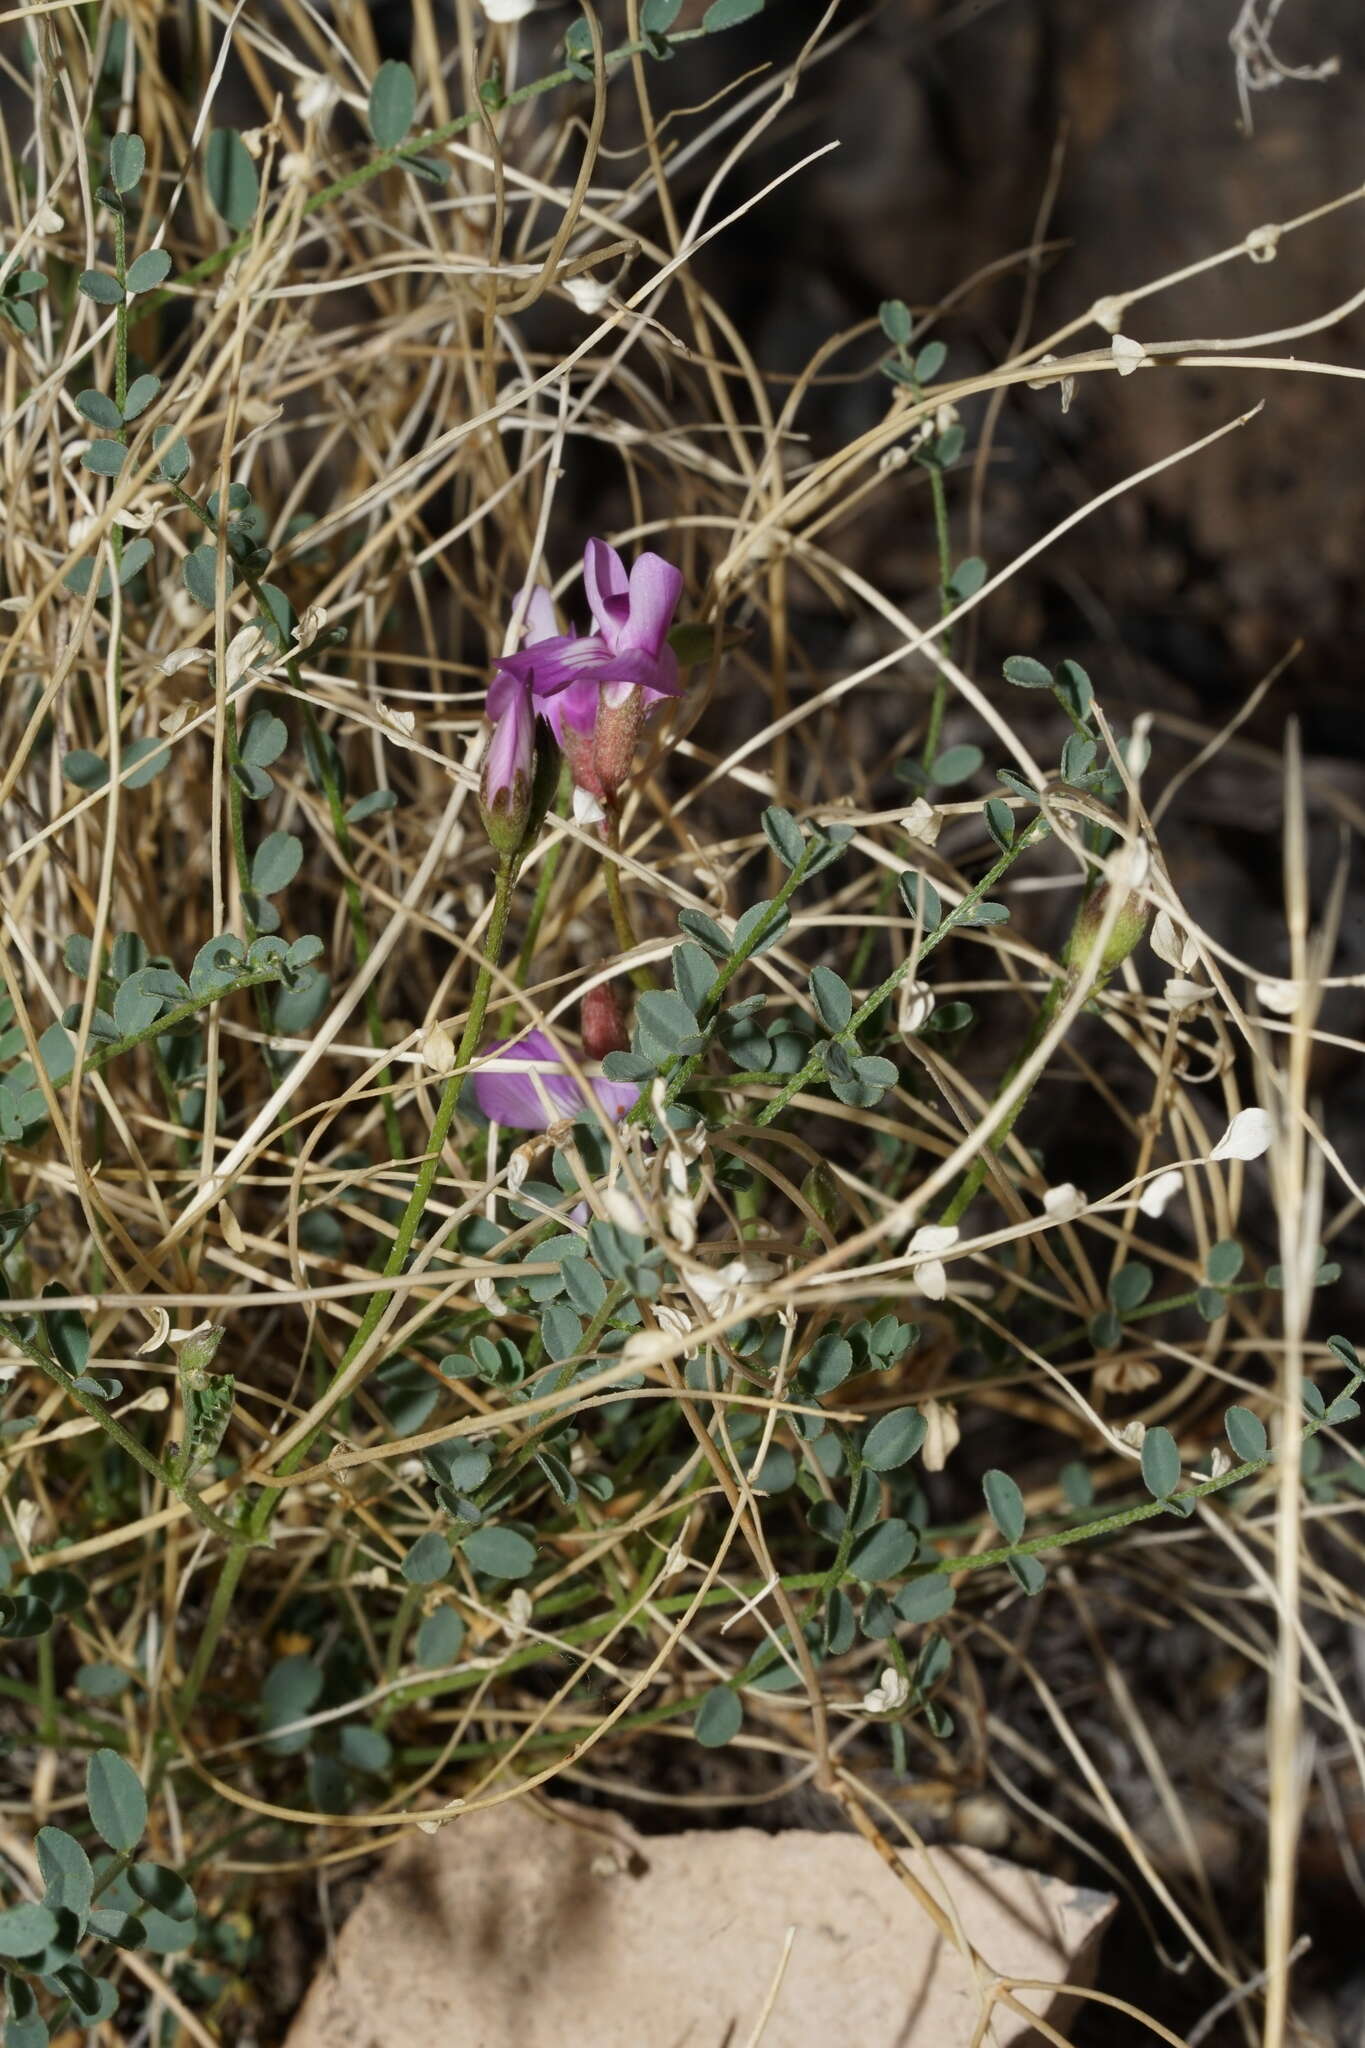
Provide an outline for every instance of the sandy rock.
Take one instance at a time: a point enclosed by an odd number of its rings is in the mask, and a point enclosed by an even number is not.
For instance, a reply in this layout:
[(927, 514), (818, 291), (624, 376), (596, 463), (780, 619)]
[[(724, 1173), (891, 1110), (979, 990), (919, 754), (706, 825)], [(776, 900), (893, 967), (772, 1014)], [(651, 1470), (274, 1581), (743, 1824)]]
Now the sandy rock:
[[(760, 2042), (766, 2048), (968, 2048), (980, 2009), (968, 1963), (867, 1845), (852, 1834), (729, 1830), (640, 1838), (617, 1816), (559, 1806), (550, 1817), (521, 1800), (454, 1820), (433, 1836), (414, 1835), (395, 1852), (341, 1932), (335, 1963), (319, 1972), (286, 2048), (716, 2048), (749, 2043), (792, 1941)], [(1021, 1979), (1086, 1983), (1114, 1898), (1031, 1873), (972, 1848), (943, 1848), (906, 1860), (939, 1901), (951, 1900), (967, 1939), (990, 1969)], [(1001, 2009), (986, 2040), (997, 2048), (1022, 2048), (1031, 2035), (1026, 2021)], [(1061, 2017), (1051, 1992), (1020, 1993), (1031, 2010)]]

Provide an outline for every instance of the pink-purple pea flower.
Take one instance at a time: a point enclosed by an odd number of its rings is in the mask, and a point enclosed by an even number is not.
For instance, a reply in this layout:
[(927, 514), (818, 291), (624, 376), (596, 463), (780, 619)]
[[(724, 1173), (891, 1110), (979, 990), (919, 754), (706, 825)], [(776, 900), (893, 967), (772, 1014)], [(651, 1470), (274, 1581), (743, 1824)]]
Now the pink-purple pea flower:
[(479, 1069), (472, 1082), (475, 1101), (488, 1120), (515, 1129), (543, 1132), (559, 1121), (576, 1116), (594, 1096), (607, 1117), (617, 1119), (633, 1108), (640, 1092), (637, 1084), (613, 1082), (603, 1077), (586, 1077), (586, 1087), (568, 1072), (551, 1038), (535, 1029), (516, 1041), (496, 1041), (485, 1050), (501, 1061), (501, 1070)]
[(596, 538), (585, 548), (584, 583), (596, 630), (586, 635), (555, 633), (549, 594), (537, 589), (528, 605), (526, 642), (518, 652), (497, 658), (498, 673), (488, 695), (489, 716), (499, 723), (513, 710), (517, 684), (529, 689), (535, 714), (546, 719), (566, 756), (577, 784), (601, 802), (614, 802), (627, 775), (643, 719), (656, 702), (679, 691), (678, 664), (667, 637), (682, 587), (681, 572), (657, 555), (646, 551), (628, 571), (618, 552)]

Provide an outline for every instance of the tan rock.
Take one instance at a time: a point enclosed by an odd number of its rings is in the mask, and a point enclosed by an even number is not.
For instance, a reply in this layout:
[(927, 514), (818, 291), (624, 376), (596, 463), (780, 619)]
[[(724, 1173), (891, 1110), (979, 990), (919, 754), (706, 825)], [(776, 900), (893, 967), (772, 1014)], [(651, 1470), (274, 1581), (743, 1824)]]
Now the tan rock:
[[(558, 1805), (550, 1818), (523, 1800), (453, 1818), (434, 1835), (413, 1835), (396, 1850), (341, 1932), (334, 1965), (319, 1972), (286, 2048), (721, 2048), (747, 2048), (781, 1971), (760, 2037), (764, 2048), (965, 2048), (975, 2039), (980, 2003), (968, 1962), (865, 1843), (850, 1833), (719, 1831), (639, 1838), (616, 1816)], [(1114, 1908), (1114, 1898), (1031, 1873), (971, 1848), (942, 1848), (906, 1859), (940, 1902), (950, 1899), (969, 1942), (991, 1971), (1030, 1981), (1088, 1983), (1098, 1937)], [(1031, 2030), (1022, 2018), (998, 2008), (985, 2043), (1022, 2048)], [(1059, 2017), (1051, 1992), (1020, 1993), (1031, 2010)]]

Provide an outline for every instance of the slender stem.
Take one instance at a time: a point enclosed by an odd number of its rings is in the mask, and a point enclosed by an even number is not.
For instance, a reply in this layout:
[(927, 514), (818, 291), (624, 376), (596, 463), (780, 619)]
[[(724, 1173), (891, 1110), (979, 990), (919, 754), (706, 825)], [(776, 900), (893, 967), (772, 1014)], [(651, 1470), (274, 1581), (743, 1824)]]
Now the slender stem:
[[(384, 1281), (397, 1277), (405, 1267), (439, 1168), (444, 1144), (455, 1116), (468, 1065), (482, 1038), (493, 978), (503, 949), (515, 870), (505, 861), (498, 868), (484, 960), (479, 971), (469, 1013), (452, 1070), (443, 1087), (426, 1152), (382, 1272)], [(370, 1297), (365, 1311), (343, 1355), (339, 1372), (343, 1372), (369, 1341), (382, 1316), (394, 1290), (381, 1284)], [(311, 1435), (282, 1464), (286, 1472), (303, 1461)]]
[[(404, 159), (440, 147), (486, 119), (490, 108), (482, 107), (467, 111), (437, 127), (407, 138), (396, 148), (378, 151), (367, 161), (311, 195), (302, 209), (305, 219), (332, 206), (332, 202), (402, 164)], [(178, 276), (177, 290), (215, 274), (253, 245), (254, 229), (246, 231)], [(582, 72), (566, 65), (503, 96), (495, 111), (518, 106), (546, 93), (585, 78)], [(604, 68), (608, 72), (636, 56), (652, 53), (652, 45), (645, 40), (627, 41), (604, 55)], [(669, 46), (695, 40), (718, 31), (701, 26), (668, 34)], [(175, 297), (175, 292), (167, 289), (146, 295), (142, 310), (152, 312)]]
[[(951, 911), (935, 931), (925, 937), (917, 953), (910, 954), (860, 1005), (843, 1031), (836, 1035), (839, 1044), (854, 1045), (858, 1030), (902, 983), (913, 967), (918, 967), (929, 954), (963, 923), (985, 895), (1026, 849), (1036, 844), (1051, 830), (1042, 816), (1037, 817)], [(769, 1125), (789, 1102), (824, 1071), (823, 1053), (816, 1052), (754, 1119), (758, 1126)]]
[[(540, 931), (549, 906), (553, 886), (568, 842), (562, 837), (550, 845), (540, 866), (536, 887), (513, 977), (517, 988), (526, 988), (539, 940)], [(567, 812), (572, 786), (571, 773), (566, 762), (562, 767), (554, 808), (556, 816), (563, 817)], [(504, 1008), (498, 1027), (500, 1034), (510, 1034), (517, 1021), (517, 1006), (510, 1002)]]
[[(494, 976), (503, 950), (516, 865), (504, 859), (499, 865), (485, 951), (453, 1070), (444, 1084), (426, 1151), (384, 1267), (381, 1278), (347, 1346), (335, 1376), (339, 1381), (373, 1336), (394, 1290), (388, 1285), (405, 1267), (439, 1168), (445, 1141), (455, 1116), (468, 1065), (481, 1040)], [(222, 1566), (194, 1666), (179, 1703), (182, 1718), (193, 1704), (212, 1661), (245, 1561), (246, 1551), (267, 1526), (278, 1496), (274, 1489), (266, 1489), (253, 1508), (245, 1537), (237, 1538)], [(325, 1418), (281, 1461), (281, 1473), (287, 1475), (304, 1461), (320, 1430), (326, 1426)]]
[[(936, 462), (924, 464), (929, 476), (939, 557), (940, 599), (940, 616), (946, 620), (956, 608), (950, 587), (952, 572), (951, 538), (946, 491), (942, 471)], [(942, 672), (937, 671), (921, 763), (927, 773), (931, 773), (937, 753), (947, 696), (947, 684)], [(951, 635), (946, 632), (940, 637), (944, 654), (951, 653)], [(916, 396), (923, 396), (921, 387), (915, 386)]]
[[(602, 864), (605, 887), (616, 939), (623, 952), (633, 952), (639, 943), (632, 924), (622, 885), (621, 872), (616, 856), (619, 850), (619, 814), (613, 806), (608, 812), (608, 826), (606, 848)], [(657, 988), (657, 980), (650, 968), (642, 963), (630, 969), (631, 978), (638, 990), (645, 992)]]
[[(343, 869), (342, 877), (357, 964), (362, 967), (369, 958), (370, 944), (363, 900), (354, 871), (352, 843), (343, 798), (306, 691), (296, 654), (285, 651), (285, 668), (303, 709)], [(249, 865), (244, 836), (241, 791), (236, 774), (229, 777), (230, 814), (235, 861), (244, 895), (249, 888)], [(402, 1157), (402, 1137), (392, 1096), (393, 1071), (386, 1063), (377, 1078), (384, 1095), (382, 1111), (390, 1157), (396, 1160)], [(378, 1052), (387, 1049), (378, 991), (371, 983), (364, 993), (363, 1004), (370, 1041)], [(170, 484), (175, 497), (216, 539), (220, 528), (207, 509), (176, 483)], [(229, 559), (268, 620), (274, 617), (260, 581), (252, 570)], [(234, 709), (230, 704), (227, 713), (229, 765), (242, 767)], [(262, 1017), (262, 1028), (268, 1032), (269, 1018)], [(267, 1045), (267, 1064), (273, 1063), (273, 1055)]]
[(168, 1468), (97, 1398), (78, 1385), (75, 1378), (57, 1360), (24, 1337), (9, 1318), (0, 1318), (0, 1336), (76, 1402), (114, 1443), (187, 1508), (200, 1525), (236, 1545), (241, 1539), (241, 1531), (216, 1514), (195, 1492), (178, 1486)]
[[(353, 846), (341, 791), (311, 705), (303, 699), (304, 713), (342, 865), (342, 878), (357, 965), (363, 969), (371, 950), (363, 899), (354, 869)], [(394, 1079), (391, 1067), (384, 1065), (376, 1079), (383, 1092), (382, 1116), (391, 1159), (398, 1160), (403, 1156), (402, 1135), (393, 1098)], [(379, 1052), (387, 1046), (378, 989), (372, 981), (364, 992), (364, 1011), (371, 1042)], [(292, 683), (302, 694), (303, 684), (296, 660), (291, 655), (285, 663)]]
[[(808, 842), (804, 852), (742, 944), (729, 954), (721, 964), (701, 1006), (699, 1022), (704, 1025), (713, 1015), (730, 983), (781, 923), (787, 905), (822, 849), (821, 841)], [(669, 1078), (664, 1107), (671, 1105), (692, 1078), (705, 1054), (704, 1047), (701, 1052), (689, 1055), (664, 1072)], [(631, 1123), (642, 1123), (654, 1112), (643, 1094), (626, 1120)], [(730, 1086), (740, 1077), (731, 1077)]]
[[(177, 1713), (182, 1720), (189, 1717), (217, 1651), (218, 1642), (253, 1541), (237, 1535), (223, 1562), (214, 1589), (204, 1627), (200, 1636), (192, 1666), (177, 1703)], [(252, 1527), (258, 1531), (265, 1527), (253, 1510)]]
[[(1002, 1150), (1033, 1092), (1031, 1087), (1023, 1092), (1008, 1114), (991, 1134), (943, 1211), (940, 1221), (944, 1226), (957, 1224), (986, 1179), (992, 1157)], [(999, 1098), (1040, 1043), (1057, 1009), (1065, 984), (1058, 979), (1052, 983), (1021, 1049), (1006, 1071), (994, 1092), (993, 1100)]]
[[(91, 1052), (81, 1067), (83, 1076), (100, 1070), (125, 1053), (172, 1030), (175, 1026), (198, 1015), (225, 997), (269, 983), (276, 983), (281, 979), (278, 967), (273, 963), (266, 967), (245, 970), (224, 986), (199, 995), (192, 995), (175, 1005), (150, 1024), (128, 1034), (117, 1041), (100, 1046)], [(63, 1086), (72, 1076), (68, 1073), (53, 1077), (53, 1087)]]

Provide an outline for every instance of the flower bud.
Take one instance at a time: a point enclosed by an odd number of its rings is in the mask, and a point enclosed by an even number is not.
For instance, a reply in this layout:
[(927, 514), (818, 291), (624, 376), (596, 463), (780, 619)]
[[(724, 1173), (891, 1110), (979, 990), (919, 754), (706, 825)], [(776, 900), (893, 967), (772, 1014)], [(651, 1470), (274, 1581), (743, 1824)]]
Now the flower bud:
[(583, 998), (581, 1008), (581, 1028), (584, 1053), (589, 1060), (600, 1061), (611, 1051), (623, 1052), (630, 1049), (630, 1033), (623, 1005), (615, 985), (608, 983), (592, 988)]
[(1111, 906), (1113, 891), (1107, 882), (1096, 888), (1078, 912), (1064, 955), (1066, 965), (1076, 974), (1088, 971), (1094, 964), (1097, 979), (1105, 979), (1134, 951), (1145, 933), (1149, 917), (1149, 906), (1138, 893), (1126, 891), (1097, 964), (1092, 960)]
[(480, 807), (489, 840), (499, 854), (509, 858), (521, 850), (529, 821), (535, 757), (535, 721), (529, 685), (509, 678), (510, 686), (501, 693), (501, 709), (495, 721), (485, 757), (480, 792)]
[(539, 834), (558, 783), (561, 756), (547, 725), (536, 717), (530, 683), (501, 674), (488, 694), (493, 727), (485, 759), (480, 790), (480, 808), (489, 841), (503, 860), (517, 860), (527, 852)]

